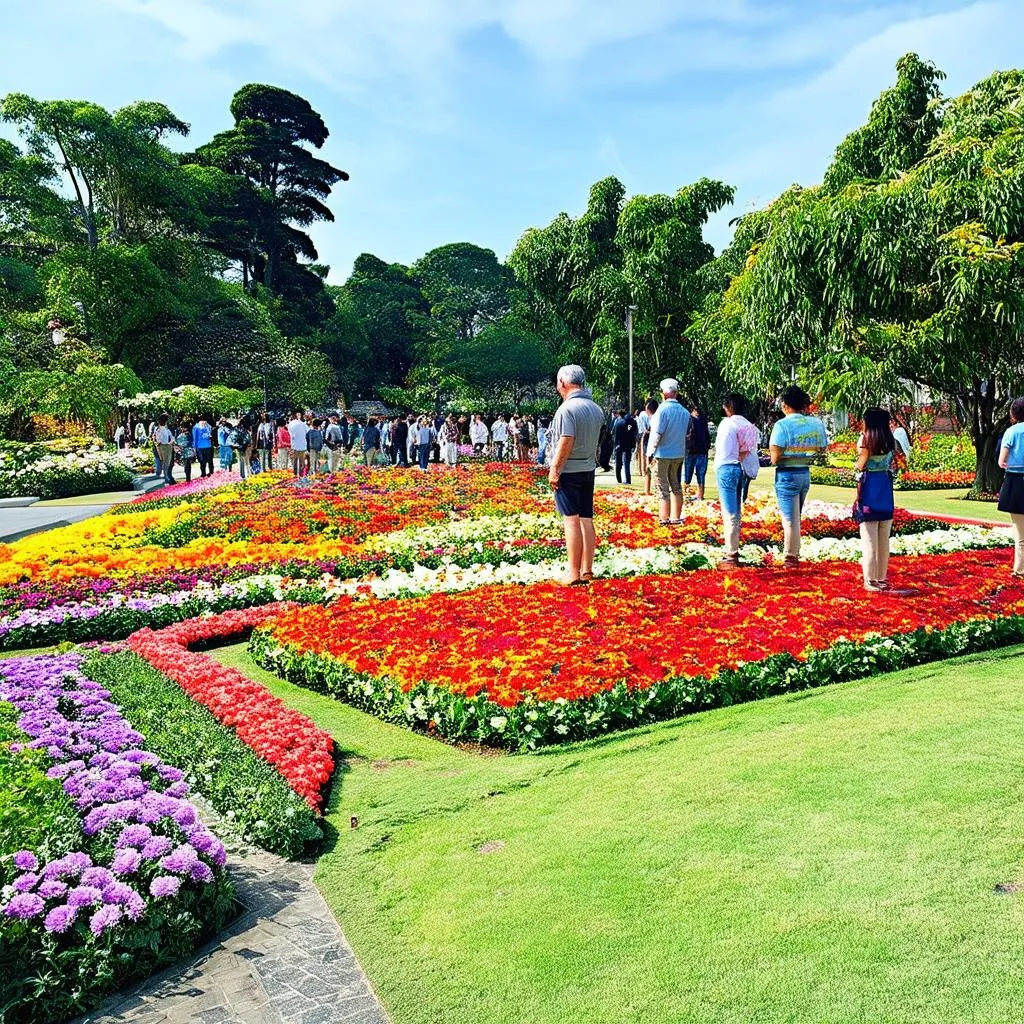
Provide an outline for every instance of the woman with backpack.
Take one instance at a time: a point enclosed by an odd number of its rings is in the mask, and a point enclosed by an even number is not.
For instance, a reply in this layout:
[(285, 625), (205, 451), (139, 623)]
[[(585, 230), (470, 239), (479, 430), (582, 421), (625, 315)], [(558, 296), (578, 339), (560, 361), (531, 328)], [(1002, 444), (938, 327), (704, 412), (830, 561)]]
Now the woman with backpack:
[(252, 427), (252, 417), (248, 414), (244, 414), (240, 419), (235, 427), (230, 429), (228, 433), (228, 444), (238, 461), (240, 477), (244, 481), (251, 473), (251, 461), (253, 444)]
[(894, 513), (894, 500), (892, 471), (896, 442), (890, 427), (890, 415), (887, 410), (871, 407), (863, 412), (864, 429), (858, 441), (856, 467), (858, 489), (853, 511), (854, 517), (859, 524), (862, 547), (862, 565), (865, 590), (872, 593), (884, 592), (890, 588), (887, 580), (890, 549), (890, 538)]
[(740, 531), (746, 483), (758, 475), (758, 430), (745, 416), (746, 400), (738, 394), (727, 394), (722, 401), (722, 409), (725, 417), (719, 425), (716, 436), (714, 465), (723, 521), (725, 555), (719, 565), (723, 568), (740, 565), (739, 551)]

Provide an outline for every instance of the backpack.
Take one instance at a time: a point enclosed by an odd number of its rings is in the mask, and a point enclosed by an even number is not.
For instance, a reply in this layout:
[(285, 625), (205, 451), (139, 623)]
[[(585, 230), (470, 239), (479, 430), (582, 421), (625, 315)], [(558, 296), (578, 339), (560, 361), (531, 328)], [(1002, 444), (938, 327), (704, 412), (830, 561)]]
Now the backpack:
[(248, 448), (251, 439), (249, 431), (244, 428), (236, 427), (229, 433), (228, 440), (229, 447), (240, 449)]

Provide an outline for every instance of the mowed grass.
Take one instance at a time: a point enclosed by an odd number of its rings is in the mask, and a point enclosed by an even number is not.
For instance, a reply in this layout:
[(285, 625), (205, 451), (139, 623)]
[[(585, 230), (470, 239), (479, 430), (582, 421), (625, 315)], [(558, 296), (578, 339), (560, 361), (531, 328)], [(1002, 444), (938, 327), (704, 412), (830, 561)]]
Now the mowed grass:
[[(966, 488), (906, 491), (897, 491), (895, 495), (896, 506), (913, 512), (988, 522), (994, 525), (1010, 525), (1009, 513), (999, 512), (995, 502), (965, 501)], [(808, 498), (851, 506), (854, 498), (854, 489), (813, 484)], [(774, 469), (762, 468), (757, 479), (751, 483), (752, 493), (768, 493), (774, 489)], [(597, 487), (613, 489), (619, 486), (615, 481), (614, 473), (609, 474), (599, 473), (597, 477)], [(705, 497), (717, 500), (713, 467), (708, 468)], [(632, 481), (634, 490), (643, 491), (643, 479), (634, 472)], [(657, 486), (655, 482), (651, 502), (657, 501)]]
[(1018, 1021), (1024, 1014), (1020, 964), (1024, 919), (1024, 893), (997, 894), (997, 883), (1024, 882), (1024, 647), (708, 713), (596, 742), (529, 756), (483, 756), (430, 741), (280, 681), (256, 668), (240, 645), (218, 652), (331, 731), (350, 760), (333, 789), (329, 813), (338, 835), (317, 866), (316, 880), (397, 1024), (685, 1022), (689, 1024), (884, 1024)]

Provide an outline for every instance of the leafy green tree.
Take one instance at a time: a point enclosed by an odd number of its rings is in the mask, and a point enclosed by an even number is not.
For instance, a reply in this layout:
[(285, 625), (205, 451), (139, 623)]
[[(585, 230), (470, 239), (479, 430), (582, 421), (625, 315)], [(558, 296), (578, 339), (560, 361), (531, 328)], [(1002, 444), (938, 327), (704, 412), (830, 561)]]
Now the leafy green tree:
[[(347, 310), (360, 322), (365, 338), (365, 351), (362, 340), (352, 334), (344, 344), (352, 351), (354, 359), (363, 361), (367, 376), (357, 384), (363, 388), (373, 383), (395, 386), (404, 382), (416, 358), (425, 348), (429, 306), (418, 284), (407, 267), (397, 264), (388, 264), (375, 256), (364, 252), (355, 260), (352, 273), (342, 288), (348, 300)], [(351, 320), (335, 321), (334, 329), (347, 328)]]
[(322, 407), (329, 397), (333, 396), (336, 390), (337, 384), (333, 367), (325, 354), (318, 351), (309, 351), (300, 356), (289, 395), (293, 402), (304, 408)]
[(930, 62), (922, 61), (916, 54), (908, 53), (896, 63), (897, 80), (894, 86), (884, 91), (874, 103), (867, 123), (847, 136), (837, 148), (833, 161), (825, 175), (823, 184), (826, 191), (836, 193), (854, 181), (893, 179), (922, 160), (941, 126), (942, 108), (939, 84), (946, 76)]
[[(736, 361), (761, 383), (786, 380), (792, 365), (815, 393), (846, 407), (897, 397), (916, 385), (952, 402), (970, 431), (978, 453), (976, 488), (987, 492), (999, 487), (996, 446), (1007, 421), (1007, 400), (1024, 389), (1020, 339), (1024, 318), (1024, 72), (997, 72), (945, 105), (939, 129), (921, 159), (908, 168), (892, 166), (877, 181), (856, 178), (839, 190), (807, 189), (789, 194), (762, 241), (751, 247), (743, 270), (730, 282), (716, 316), (718, 337), (730, 339)], [(905, 57), (900, 74), (918, 65)]]
[(681, 377), (694, 394), (720, 379), (713, 353), (690, 342), (684, 332), (692, 314), (703, 300), (705, 282), (699, 271), (715, 256), (712, 247), (703, 240), (702, 231), (709, 215), (733, 200), (733, 188), (705, 178), (670, 195), (638, 195), (626, 201), (624, 188), (616, 178), (606, 178), (592, 186), (586, 213), (575, 221), (563, 213), (545, 228), (525, 232), (509, 260), (518, 279), (541, 310), (561, 321), (575, 344), (558, 344), (559, 354), (585, 353), (592, 373), (623, 390), (628, 376), (628, 341), (624, 322), (627, 306), (634, 306), (634, 361), (637, 384), (644, 390), (668, 372)]

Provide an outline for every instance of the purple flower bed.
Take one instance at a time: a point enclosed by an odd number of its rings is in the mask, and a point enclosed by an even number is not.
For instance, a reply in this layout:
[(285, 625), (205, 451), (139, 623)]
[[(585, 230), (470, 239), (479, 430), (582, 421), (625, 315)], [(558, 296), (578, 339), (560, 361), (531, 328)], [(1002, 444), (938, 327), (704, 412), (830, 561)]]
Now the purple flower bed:
[[(61, 782), (81, 818), (80, 849), (48, 861), (33, 850), (21, 850), (0, 859), (0, 939), (13, 950), (23, 974), (12, 981), (16, 1021), (19, 1003), (18, 986), (30, 978), (54, 977), (54, 992), (30, 1000), (51, 999), (54, 1019), (94, 1002), (103, 992), (131, 976), (188, 951), (203, 934), (220, 927), (230, 906), (230, 887), (223, 870), (226, 857), (222, 843), (200, 821), (181, 771), (142, 748), (143, 736), (129, 726), (105, 689), (80, 673), (83, 655), (71, 653), (10, 659), (0, 662), (0, 699), (19, 711), (18, 726), (28, 742), (9, 746), (13, 753), (25, 747), (42, 751), (53, 764), (46, 774)], [(0, 985), (0, 1006), (13, 997)]]

